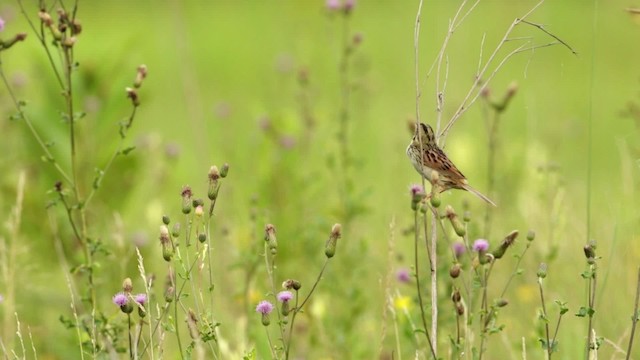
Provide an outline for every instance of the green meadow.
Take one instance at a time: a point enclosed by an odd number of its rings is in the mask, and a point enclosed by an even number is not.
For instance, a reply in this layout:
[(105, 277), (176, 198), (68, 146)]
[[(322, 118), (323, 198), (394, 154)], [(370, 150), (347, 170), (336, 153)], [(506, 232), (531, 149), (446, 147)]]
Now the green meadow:
[[(640, 9), (640, 3), (621, 1), (423, 1), (417, 43), (414, 37), (420, 0), (359, 0), (352, 6), (319, 0), (277, 1), (44, 1), (43, 11), (50, 15), (51, 29), (35, 1), (2, 1), (0, 63), (3, 79), (0, 89), (0, 220), (0, 347), (6, 359), (433, 359), (423, 326), (433, 336), (434, 308), (438, 314), (434, 349), (441, 359), (640, 359), (640, 347), (633, 342), (640, 262)], [(473, 186), (498, 203), (495, 209), (466, 191), (452, 190), (439, 194), (440, 206), (425, 198), (412, 201), (411, 184), (425, 184), (406, 154), (419, 111), (419, 120), (440, 130), (456, 118), (440, 145)], [(501, 259), (487, 260), (472, 247), (476, 239), (487, 239), (492, 255), (513, 229), (520, 233)], [(288, 316), (283, 315), (276, 295), (287, 278), (301, 282)], [(264, 299), (276, 305), (267, 327), (255, 307)], [(135, 310), (128, 315), (113, 300), (122, 291)], [(141, 318), (131, 295), (145, 293), (146, 316)], [(459, 236), (445, 210), (452, 207), (466, 234)], [(451, 250), (453, 243), (467, 244), (457, 261)], [(337, 240), (334, 257), (327, 258), (328, 239)], [(161, 241), (164, 215), (172, 241)], [(20, 32), (28, 36), (6, 49), (7, 42)], [(223, 169), (228, 163), (228, 175), (218, 178), (212, 168)], [(130, 297), (122, 282), (128, 277), (134, 286)], [(454, 279), (449, 274), (456, 263), (462, 274)], [(510, 34), (500, 43), (510, 25), (523, 17)], [(428, 260), (436, 260), (434, 284)], [(561, 305), (567, 308), (556, 331)], [(457, 288), (463, 300), (450, 300)], [(551, 352), (544, 348), (555, 337)], [(142, 86), (132, 87), (137, 75)]]

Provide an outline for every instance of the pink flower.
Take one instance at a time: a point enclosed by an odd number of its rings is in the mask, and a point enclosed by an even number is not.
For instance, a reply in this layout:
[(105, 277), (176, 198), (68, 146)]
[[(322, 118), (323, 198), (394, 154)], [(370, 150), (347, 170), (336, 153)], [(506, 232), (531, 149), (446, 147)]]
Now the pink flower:
[(479, 252), (486, 252), (489, 248), (489, 244), (487, 240), (483, 239), (478, 239), (477, 241), (476, 239), (473, 245), (473, 250)]
[(272, 312), (274, 308), (273, 303), (272, 305), (269, 301), (263, 300), (256, 307), (256, 312), (266, 315)]

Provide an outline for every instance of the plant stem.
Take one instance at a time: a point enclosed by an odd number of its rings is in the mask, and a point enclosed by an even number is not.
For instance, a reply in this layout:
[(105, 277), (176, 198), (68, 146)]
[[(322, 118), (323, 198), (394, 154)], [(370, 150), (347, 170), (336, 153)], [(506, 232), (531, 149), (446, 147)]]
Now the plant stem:
[(636, 294), (633, 314), (632, 319), (632, 325), (629, 342), (627, 350), (626, 360), (630, 359), (633, 342), (637, 323), (639, 319), (638, 318), (638, 311), (640, 299), (640, 267), (638, 273), (638, 279), (636, 289)]
[(551, 359), (552, 349), (552, 345), (550, 342), (550, 335), (548, 321), (548, 316), (545, 303), (543, 292), (542, 282), (542, 278), (538, 277), (538, 283), (541, 302), (542, 310), (543, 320), (545, 324), (546, 344), (547, 359)]
[(421, 314), (421, 319), (426, 337), (427, 341), (429, 345), (430, 352), (434, 359), (437, 359), (436, 353), (429, 332), (427, 324), (426, 317), (424, 309), (424, 303), (422, 298), (420, 282), (419, 262), (418, 251), (419, 235), (418, 214), (418, 210), (414, 210), (414, 261), (416, 281), (416, 287), (419, 303)]

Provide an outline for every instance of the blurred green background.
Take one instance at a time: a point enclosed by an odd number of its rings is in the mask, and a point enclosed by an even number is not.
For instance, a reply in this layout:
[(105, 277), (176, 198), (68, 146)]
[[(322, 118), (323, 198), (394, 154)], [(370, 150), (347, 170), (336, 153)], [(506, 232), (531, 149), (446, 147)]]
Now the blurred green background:
[[(137, 278), (134, 244), (140, 247), (148, 269), (162, 282), (167, 272), (157, 242), (161, 214), (179, 215), (181, 186), (188, 184), (202, 197), (206, 196), (207, 172), (212, 164), (230, 163), (231, 171), (223, 186), (214, 221), (214, 257), (219, 274), (216, 315), (222, 323), (221, 333), (234, 355), (256, 346), (261, 358), (269, 357), (255, 305), (269, 290), (262, 265), (248, 284), (247, 269), (260, 255), (264, 224), (274, 223), (280, 239), (278, 277), (300, 279), (308, 291), (324, 260), (323, 247), (333, 222), (345, 225), (343, 238), (299, 330), (296, 356), (311, 359), (365, 359), (390, 356), (395, 346), (389, 317), (383, 320), (387, 274), (412, 264), (413, 236), (406, 231), (413, 223), (407, 187), (420, 180), (404, 153), (411, 136), (406, 122), (415, 120), (414, 25), (418, 1), (359, 0), (348, 20), (349, 39), (357, 33), (363, 38), (349, 59), (350, 102), (347, 140), (354, 165), (345, 173), (338, 164), (338, 133), (341, 102), (340, 61), (343, 44), (344, 17), (328, 12), (323, 1), (140, 1), (80, 1), (78, 16), (84, 26), (75, 49), (77, 102), (87, 114), (79, 125), (82, 170), (89, 188), (96, 167), (102, 167), (118, 143), (118, 123), (128, 115), (129, 104), (124, 93), (140, 63), (148, 65), (149, 75), (140, 91), (141, 105), (127, 144), (138, 146), (132, 154), (116, 161), (90, 211), (93, 234), (109, 244), (112, 254), (102, 259), (99, 288), (106, 312), (114, 318), (122, 314), (109, 302), (124, 277)], [(499, 315), (506, 330), (489, 338), (488, 359), (516, 358), (524, 338), (531, 358), (542, 358), (535, 325), (539, 304), (535, 275), (539, 262), (549, 263), (546, 298), (554, 320), (557, 312), (551, 300), (566, 300), (570, 309), (560, 329), (558, 359), (582, 358), (587, 321), (572, 315), (586, 302), (583, 245), (594, 238), (601, 257), (595, 323), (597, 334), (607, 339), (599, 354), (605, 358), (624, 358), (615, 347), (627, 348), (640, 254), (638, 243), (638, 172), (640, 119), (623, 116), (631, 101), (640, 102), (640, 22), (625, 11), (629, 1), (548, 1), (529, 17), (571, 45), (578, 56), (559, 45), (519, 54), (506, 63), (489, 86), (493, 98), (499, 99), (513, 81), (519, 90), (501, 119), (497, 156), (494, 221), (489, 241), (495, 245), (508, 231), (534, 229), (538, 234), (507, 297), (510, 303)], [(75, 334), (62, 328), (57, 317), (69, 314), (69, 294), (50, 231), (51, 217), (56, 218), (72, 264), (75, 253), (62, 209), (45, 210), (56, 176), (23, 123), (7, 120), (15, 112), (4, 86), (0, 91), (0, 125), (4, 141), (0, 142), (0, 214), (8, 220), (15, 201), (18, 173), (25, 171), (27, 178), (18, 252), (4, 281), (19, 284), (14, 301), (24, 329), (29, 325), (41, 359), (66, 359), (78, 356)], [(534, 6), (535, 1), (483, 0), (455, 32), (446, 51), (449, 65), (443, 120), (450, 119), (474, 81), (483, 36), (485, 61), (512, 21)], [(2, 65), (20, 97), (28, 102), (27, 111), (63, 166), (68, 166), (67, 130), (60, 118), (63, 102), (43, 50), (30, 32), (28, 40), (1, 54)], [(452, 127), (445, 151), (480, 192), (487, 188), (487, 147), (486, 104), (481, 99)], [(425, 1), (420, 39), (421, 120), (433, 123), (435, 116), (435, 76), (425, 77), (439, 50), (459, 2)], [(455, 191), (443, 194), (443, 202), (461, 210), (463, 199), (471, 204), (473, 236), (481, 238), (484, 204), (467, 192)], [(30, 30), (16, 3), (4, 1), (0, 13), (7, 23), (2, 38)], [(442, 272), (440, 348), (446, 354), (450, 328), (449, 278)], [(520, 25), (513, 34), (540, 45), (554, 40), (532, 26)], [(411, 357), (415, 348), (405, 319), (399, 319), (403, 356)], [(516, 261), (510, 257), (493, 271), (498, 293)], [(2, 309), (4, 339), (14, 339), (14, 315)], [(393, 283), (390, 288), (414, 299), (415, 287)], [(352, 182), (346, 197), (340, 191), (346, 177)], [(28, 3), (28, 16), (36, 22), (37, 8)], [(517, 45), (509, 43), (497, 56), (502, 57)], [(525, 242), (522, 236), (513, 253), (520, 252)], [(355, 209), (347, 220), (344, 203)], [(417, 323), (416, 303), (410, 309)], [(168, 355), (176, 351), (169, 339)], [(389, 258), (390, 237), (395, 251)]]

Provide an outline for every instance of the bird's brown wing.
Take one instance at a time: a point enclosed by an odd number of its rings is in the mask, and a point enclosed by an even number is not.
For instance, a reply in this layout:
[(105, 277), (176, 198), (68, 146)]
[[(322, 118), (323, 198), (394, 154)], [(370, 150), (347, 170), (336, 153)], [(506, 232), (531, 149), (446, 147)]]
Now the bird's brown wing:
[(443, 177), (448, 179), (453, 182), (465, 182), (466, 178), (449, 159), (445, 153), (440, 148), (434, 147), (423, 149), (423, 161), (424, 165), (438, 172)]

